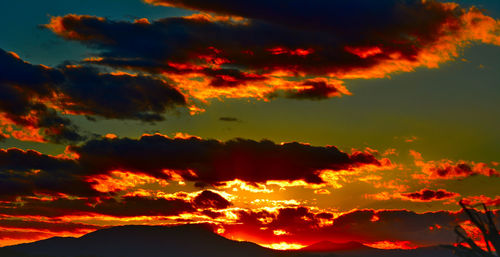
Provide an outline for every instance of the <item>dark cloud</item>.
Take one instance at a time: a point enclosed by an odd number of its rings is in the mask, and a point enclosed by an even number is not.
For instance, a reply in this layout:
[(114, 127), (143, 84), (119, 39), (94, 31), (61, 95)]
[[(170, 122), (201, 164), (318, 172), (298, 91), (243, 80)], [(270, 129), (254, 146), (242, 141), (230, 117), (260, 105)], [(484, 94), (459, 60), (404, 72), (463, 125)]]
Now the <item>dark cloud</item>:
[(188, 201), (181, 199), (168, 199), (160, 198), (138, 197), (123, 197), (119, 200), (111, 199), (100, 202), (96, 205), (94, 210), (90, 212), (118, 217), (150, 216), (171, 216), (195, 211), (191, 203)]
[(83, 172), (74, 160), (64, 159), (46, 155), (32, 150), (25, 151), (13, 148), (12, 149), (0, 150), (0, 186), (0, 199), (7, 200), (12, 200), (19, 196), (34, 196), (38, 194), (57, 196), (61, 194), (83, 196), (97, 196), (98, 194), (85, 179)]
[(101, 73), (98, 69), (91, 67), (67, 67), (60, 69), (66, 78), (66, 82), (60, 85), (60, 89), (63, 93), (65, 97), (62, 106), (65, 110), (73, 112), (99, 116), (110, 119), (134, 119), (146, 121), (157, 121), (165, 119), (162, 115), (168, 109), (177, 106), (185, 105), (186, 101), (183, 95), (176, 89), (167, 84), (165, 81), (150, 76), (123, 74), (111, 74)]
[(126, 196), (118, 199), (112, 198), (101, 198), (97, 201), (86, 199), (75, 199), (59, 198), (51, 201), (36, 199), (32, 199), (26, 200), (22, 205), (18, 205), (14, 202), (0, 205), (0, 213), (11, 216), (39, 216), (48, 217), (79, 216), (87, 216), (97, 214), (118, 217), (151, 216), (171, 216), (195, 211), (190, 202), (182, 199), (171, 199), (142, 197), (134, 196), (130, 197)]
[(61, 73), (56, 70), (40, 65), (32, 65), (19, 59), (17, 55), (0, 50), (0, 111), (2, 124), (13, 125), (20, 127), (24, 133), (13, 134), (13, 136), (21, 140), (26, 139), (34, 141), (42, 141), (47, 140), (58, 143), (82, 141), (85, 138), (78, 134), (78, 130), (68, 119), (61, 116), (53, 109), (48, 107), (43, 101), (52, 97), (55, 92), (53, 84), (62, 82), (64, 78)]
[(44, 132), (48, 141), (56, 143), (73, 143), (85, 140), (89, 137), (81, 135), (77, 126), (72, 123), (68, 118), (61, 117), (54, 109), (46, 108), (42, 108), (43, 112), (39, 112), (40, 114), (38, 122), (36, 125), (38, 127), (44, 128)]
[(408, 40), (405, 36), (411, 34), (422, 37), (433, 37), (441, 23), (446, 22), (446, 18), (453, 18), (458, 10), (446, 10), (438, 1), (424, 1), (412, 0), (408, 1), (390, 0), (382, 2), (375, 2), (367, 0), (337, 1), (307, 0), (291, 0), (287, 1), (281, 0), (262, 0), (239, 2), (228, 0), (207, 1), (199, 0), (145, 0), (145, 2), (158, 5), (162, 4), (226, 15), (233, 15), (301, 30), (311, 30), (315, 32), (328, 32), (341, 37), (360, 40), (370, 38), (375, 39), (397, 37)]
[[(112, 176), (111, 172), (117, 170), (147, 175), (162, 179), (171, 179), (174, 173), (189, 181), (193, 181), (200, 185), (217, 185), (237, 179), (252, 183), (279, 180), (291, 181), (300, 180), (315, 184), (325, 183), (320, 176), (320, 171), (326, 169), (333, 170), (350, 169), (366, 165), (382, 165), (375, 157), (367, 153), (355, 152), (350, 155), (342, 152), (332, 146), (318, 147), (297, 143), (278, 144), (265, 140), (259, 142), (245, 139), (237, 139), (225, 142), (214, 140), (206, 140), (193, 137), (185, 139), (177, 138), (173, 139), (157, 134), (155, 135), (146, 135), (138, 139), (123, 138), (92, 140), (78, 146), (73, 146), (69, 149), (79, 156), (75, 159), (47, 155), (31, 150), (26, 151), (14, 148), (0, 150), (0, 199), (9, 200), (21, 197), (45, 195), (54, 196), (71, 196), (91, 198), (103, 197), (104, 192), (96, 190), (100, 183), (98, 178), (103, 175)], [(213, 208), (225, 208), (229, 203), (224, 198), (218, 198), (212, 191), (205, 191), (194, 199), (195, 206), (209, 206)], [(105, 195), (115, 195), (121, 190), (111, 190)]]
[(442, 189), (436, 190), (437, 191), (426, 189), (420, 190), (422, 191), (411, 193), (403, 193), (402, 196), (415, 200), (424, 201), (442, 200), (459, 196), (457, 193), (447, 191)]
[[(170, 18), (161, 19), (149, 24), (110, 21), (96, 17), (68, 15), (52, 21), (58, 24), (51, 27), (63, 28), (61, 31), (53, 30), (60, 35), (69, 39), (78, 40), (94, 48), (102, 50), (100, 55), (103, 59), (97, 62), (104, 64), (113, 64), (122, 66), (148, 70), (152, 72), (164, 71), (169, 72), (181, 70), (192, 72), (193, 68), (187, 65), (181, 66), (168, 64), (168, 62), (195, 65), (196, 70), (203, 70), (198, 64), (207, 62), (203, 57), (209, 55), (222, 60), (228, 60), (232, 66), (250, 70), (271, 71), (281, 69), (321, 74), (355, 66), (370, 66), (377, 63), (373, 60), (366, 60), (345, 51), (337, 36), (300, 30), (299, 31), (272, 24), (255, 22), (250, 25), (237, 25), (200, 19)], [(289, 49), (312, 48), (319, 49), (312, 54), (305, 57), (300, 55), (278, 54), (270, 50), (283, 44)], [(230, 85), (221, 80), (217, 80), (216, 86)], [(138, 47), (148, 41), (148, 48)], [(216, 48), (217, 52), (211, 51), (211, 47)]]
[(241, 121), (237, 118), (233, 117), (220, 117), (219, 119), (220, 121), (229, 122), (238, 122)]
[(3, 124), (9, 124), (17, 126), (24, 130), (24, 134), (13, 135), (19, 139), (30, 139), (25, 135), (31, 135), (31, 140), (48, 141), (59, 143), (81, 141), (85, 139), (78, 131), (77, 127), (68, 119), (61, 116), (57, 110), (67, 113), (99, 116), (109, 119), (135, 119), (145, 121), (157, 121), (165, 119), (162, 115), (169, 109), (178, 106), (184, 106), (186, 102), (184, 95), (163, 80), (150, 76), (140, 75), (104, 73), (94, 67), (69, 65), (56, 68), (51, 68), (40, 65), (33, 65), (18, 58), (15, 54), (6, 52), (0, 49), (0, 111), (3, 115)]
[(0, 84), (16, 84), (23, 87), (21, 88), (30, 96), (34, 95), (48, 97), (53, 91), (51, 84), (54, 83), (60, 83), (64, 79), (58, 71), (45, 66), (37, 65), (33, 65), (22, 60), (15, 54), (11, 52), (7, 52), (0, 48)]
[(146, 135), (137, 140), (125, 138), (121, 139), (113, 139), (91, 140), (80, 146), (74, 146), (70, 149), (80, 156), (79, 161), (80, 165), (90, 173), (98, 174), (108, 172), (112, 170), (124, 170), (139, 173), (144, 173), (159, 178), (169, 179), (170, 175), (163, 170), (170, 170), (177, 173), (186, 180), (212, 184), (238, 179), (249, 182), (264, 182), (270, 180), (303, 180), (309, 183), (319, 184), (324, 182), (319, 175), (319, 171), (326, 169), (334, 170), (349, 169), (365, 165), (381, 165), (377, 159), (369, 154), (355, 153), (351, 155), (345, 153), (332, 146), (318, 147), (297, 143), (276, 144), (268, 140), (258, 141), (242, 139), (237, 139), (224, 142), (194, 138), (183, 139), (179, 138), (172, 139), (161, 135)]
[(213, 219), (215, 219), (219, 217), (223, 216), (223, 214), (219, 212), (215, 212), (210, 210), (204, 210), (200, 213), (202, 214)]
[(193, 201), (194, 206), (198, 208), (207, 208), (224, 209), (230, 206), (231, 204), (230, 202), (223, 197), (218, 194), (211, 191), (205, 190), (194, 198)]
[[(104, 215), (116, 217), (159, 216), (173, 216), (185, 213), (201, 214), (209, 216), (215, 216), (218, 215), (208, 209), (225, 209), (232, 204), (217, 193), (205, 191), (196, 196), (192, 201), (182, 198), (163, 198), (143, 196), (132, 196), (110, 197), (103, 194), (98, 198), (57, 198), (49, 200), (36, 198), (37, 197), (23, 198), (22, 205), (15, 201), (0, 203), (0, 215), (4, 215), (16, 217), (30, 216), (34, 216), (56, 218), (66, 216), (83, 216)], [(0, 227), (10, 223), (0, 221)]]
[[(82, 166), (78, 159), (69, 159), (47, 155), (31, 150), (25, 151), (14, 148), (0, 151), (0, 209), (0, 215), (15, 216), (34, 216), (57, 217), (69, 215), (86, 215), (99, 214), (120, 217), (145, 216), (169, 216), (184, 213), (192, 213), (200, 209), (224, 209), (232, 204), (218, 193), (210, 191), (203, 191), (191, 200), (188, 199), (186, 194), (180, 194), (173, 198), (166, 198), (124, 195), (117, 192), (102, 192), (95, 189), (97, 181), (90, 179), (97, 173), (91, 173)], [(101, 175), (108, 174), (109, 170), (98, 174)], [(0, 221), (0, 227), (4, 224)]]
[[(436, 67), (438, 63), (450, 60), (456, 53), (458, 42), (477, 40), (487, 43), (496, 43), (489, 37), (484, 36), (494, 32), (488, 30), (466, 36), (462, 31), (480, 30), (487, 28), (478, 24), (492, 21), (475, 9), (470, 10), (471, 15), (477, 18), (475, 22), (468, 20), (465, 10), (456, 5), (430, 1), (411, 0), (405, 1), (392, 0), (381, 3), (365, 0), (344, 1), (296, 0), (250, 1), (146, 0), (150, 3), (171, 5), (223, 15), (240, 16), (242, 20), (200, 14), (187, 17), (165, 18), (150, 22), (138, 22), (114, 21), (98, 17), (73, 15), (54, 17), (46, 27), (66, 39), (79, 41), (98, 51), (99, 58), (89, 61), (105, 65), (171, 75), (197, 75), (180, 82), (179, 86), (189, 88), (190, 79), (209, 80), (206, 84), (214, 88), (230, 88), (239, 87), (257, 82), (281, 89), (282, 83), (273, 83), (276, 73), (285, 71), (291, 76), (304, 78), (322, 76), (342, 78), (366, 78), (383, 77), (392, 72), (412, 70), (418, 66)], [(310, 87), (284, 95), (290, 97), (320, 99), (339, 95), (338, 88), (321, 83), (307, 83)], [(296, 82), (285, 78), (289, 83)]]

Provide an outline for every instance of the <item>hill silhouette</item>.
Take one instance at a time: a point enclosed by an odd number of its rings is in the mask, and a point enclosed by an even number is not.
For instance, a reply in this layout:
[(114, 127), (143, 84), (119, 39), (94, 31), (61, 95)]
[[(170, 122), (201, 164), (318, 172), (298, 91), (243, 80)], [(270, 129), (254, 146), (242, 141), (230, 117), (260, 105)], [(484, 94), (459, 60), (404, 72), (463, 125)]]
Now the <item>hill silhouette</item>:
[(96, 231), (85, 235), (79, 238), (66, 238), (56, 237), (31, 243), (7, 247), (4, 249), (14, 252), (36, 256), (91, 257), (89, 256), (118, 257), (154, 257), (177, 256), (191, 257), (198, 256), (214, 256), (227, 257), (240, 256), (244, 257), (265, 256), (276, 256), (273, 250), (261, 247), (253, 243), (232, 241), (216, 234), (204, 225), (186, 225), (170, 227), (162, 226), (153, 226), (133, 225), (131, 226), (120, 226)]
[(322, 241), (317, 243), (316, 243), (306, 247), (300, 249), (299, 251), (304, 252), (326, 252), (345, 251), (360, 250), (364, 250), (373, 249), (373, 248), (366, 246), (361, 243), (353, 241), (348, 242), (344, 243), (336, 243), (329, 241)]
[(297, 251), (279, 251), (265, 248), (253, 243), (234, 241), (215, 234), (207, 225), (199, 225), (163, 226), (150, 226), (140, 225), (120, 226), (99, 230), (85, 235), (79, 238), (65, 237), (56, 237), (31, 243), (22, 244), (0, 248), (0, 256), (5, 257), (319, 257), (430, 257), (455, 257), (450, 249), (439, 247), (430, 247), (411, 250), (383, 250), (368, 247), (356, 242), (351, 242), (340, 244), (326, 241), (317, 243)]

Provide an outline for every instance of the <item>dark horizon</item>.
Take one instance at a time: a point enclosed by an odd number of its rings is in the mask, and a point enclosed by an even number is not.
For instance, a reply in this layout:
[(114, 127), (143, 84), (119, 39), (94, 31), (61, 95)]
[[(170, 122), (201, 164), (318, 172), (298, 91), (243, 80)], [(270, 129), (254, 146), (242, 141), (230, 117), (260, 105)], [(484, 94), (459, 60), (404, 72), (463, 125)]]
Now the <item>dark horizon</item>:
[[(426, 247), (404, 250), (394, 250), (380, 249), (368, 247), (356, 242), (350, 242), (338, 244), (329, 242), (320, 242), (301, 249), (289, 250), (281, 250), (266, 248), (250, 242), (229, 240), (219, 235), (204, 224), (188, 224), (184, 225), (164, 226), (136, 225), (127, 225), (108, 228), (95, 231), (78, 238), (70, 237), (57, 237), (41, 240), (37, 242), (22, 244), (0, 248), (0, 254), (8, 256), (28, 256), (32, 257), (47, 256), (53, 257), (64, 256), (68, 257), (77, 256), (99, 256), (114, 257), (165, 256), (165, 250), (170, 255), (191, 257), (204, 256), (241, 256), (264, 257), (268, 256), (281, 257), (313, 257), (317, 254), (335, 254), (332, 256), (388, 256), (409, 257), (424, 256), (431, 254), (436, 257), (453, 257), (453, 251), (442, 246)], [(190, 249), (189, 245), (195, 245), (198, 247)]]

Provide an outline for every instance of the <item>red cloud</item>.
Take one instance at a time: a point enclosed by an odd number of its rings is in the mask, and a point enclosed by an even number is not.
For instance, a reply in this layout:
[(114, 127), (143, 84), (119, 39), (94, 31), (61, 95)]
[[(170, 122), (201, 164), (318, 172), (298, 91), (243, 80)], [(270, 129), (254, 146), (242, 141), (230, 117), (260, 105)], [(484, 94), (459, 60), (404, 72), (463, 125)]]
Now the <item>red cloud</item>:
[(484, 163), (480, 163), (468, 162), (462, 161), (454, 162), (450, 160), (432, 161), (424, 161), (421, 154), (416, 151), (410, 150), (410, 154), (414, 157), (416, 166), (421, 168), (423, 174), (414, 174), (413, 177), (420, 179), (450, 179), (463, 178), (474, 175), (495, 176), (499, 176), (500, 174), (498, 171), (492, 168), (488, 167), (488, 165)]
[(436, 200), (443, 200), (459, 196), (459, 194), (453, 192), (449, 192), (445, 190), (441, 189), (437, 190), (436, 191), (427, 189), (420, 190), (422, 191), (411, 193), (406, 193), (400, 194), (404, 197), (411, 200), (426, 202)]

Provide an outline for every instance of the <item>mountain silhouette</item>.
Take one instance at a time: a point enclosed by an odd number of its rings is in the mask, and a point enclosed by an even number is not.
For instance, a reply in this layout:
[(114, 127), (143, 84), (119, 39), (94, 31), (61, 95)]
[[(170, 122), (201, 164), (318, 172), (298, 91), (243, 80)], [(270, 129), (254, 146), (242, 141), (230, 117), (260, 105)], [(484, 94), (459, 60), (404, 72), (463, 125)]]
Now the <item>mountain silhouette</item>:
[(208, 225), (192, 224), (192, 225), (170, 226), (151, 226), (139, 225), (119, 226), (100, 230), (90, 233), (78, 238), (68, 237), (56, 237), (31, 243), (22, 244), (0, 248), (0, 257), (320, 257), (438, 257), (455, 257), (451, 250), (441, 247), (430, 247), (411, 250), (383, 250), (368, 247), (356, 242), (350, 242), (341, 244), (325, 241), (294, 251), (279, 251), (265, 248), (253, 243), (234, 241), (213, 233)]
[(162, 226), (153, 226), (133, 225), (131, 226), (120, 226), (96, 231), (85, 235), (79, 238), (66, 238), (56, 237), (36, 242), (7, 247), (6, 250), (34, 256), (75, 257), (159, 257), (173, 256), (186, 257), (211, 256), (227, 257), (240, 256), (244, 257), (267, 256), (277, 256), (274, 250), (261, 247), (254, 243), (233, 241), (213, 233), (206, 225), (186, 225), (170, 227)]
[(373, 248), (366, 246), (361, 243), (352, 241), (344, 243), (336, 243), (329, 241), (322, 241), (317, 243), (316, 243), (306, 247), (300, 249), (299, 251), (304, 252), (328, 252), (343, 251), (362, 250), (373, 249)]

